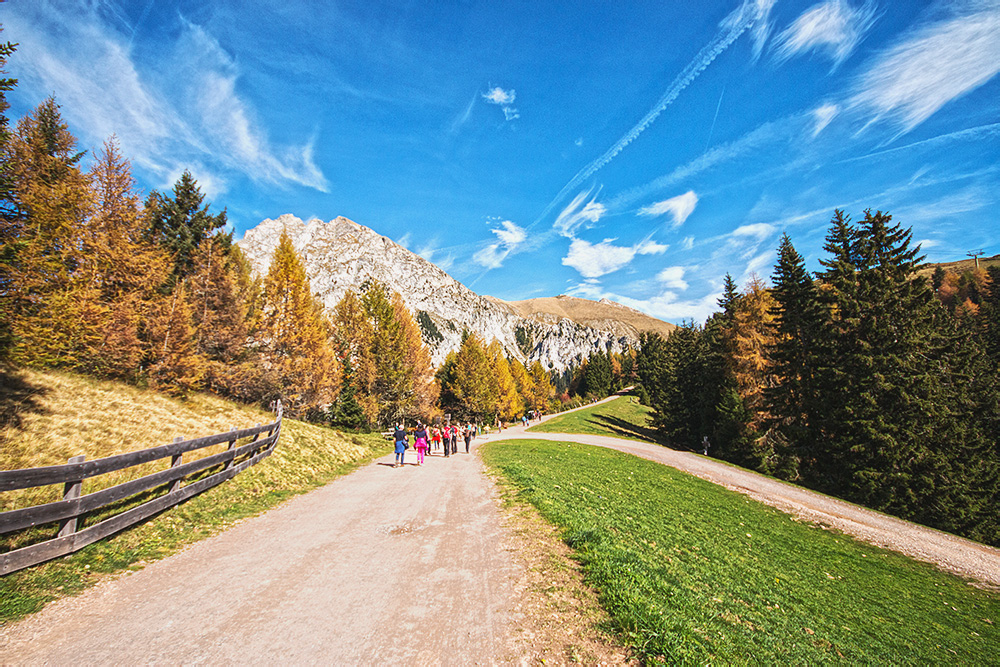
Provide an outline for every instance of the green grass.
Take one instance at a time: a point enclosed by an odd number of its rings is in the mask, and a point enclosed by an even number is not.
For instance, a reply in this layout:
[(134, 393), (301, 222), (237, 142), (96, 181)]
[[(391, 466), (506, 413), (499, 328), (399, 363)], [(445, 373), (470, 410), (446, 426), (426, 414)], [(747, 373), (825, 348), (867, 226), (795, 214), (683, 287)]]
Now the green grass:
[(489, 443), (481, 450), (488, 465), (559, 528), (576, 554), (621, 637), (646, 661), (676, 664), (795, 664), (827, 662), (859, 664), (996, 664), (1000, 646), (1000, 595), (973, 587), (930, 566), (801, 522), (741, 495), (661, 465), (614, 451), (574, 444), (529, 440)]
[[(378, 434), (351, 435), (286, 418), (278, 445), (272, 455), (230, 480), (135, 527), (87, 547), (78, 553), (0, 577), (0, 623), (10, 622), (40, 609), (51, 600), (78, 593), (112, 574), (138, 569), (148, 563), (168, 556), (193, 543), (224, 530), (237, 521), (261, 513), (292, 496), (312, 490), (391, 450)], [(8, 421), (2, 446), (9, 452), (23, 451), (22, 460), (30, 458), (34, 464), (50, 459), (62, 462), (66, 451), (50, 451), (66, 437), (91, 458), (106, 454), (107, 441), (138, 441), (129, 422), (145, 417), (144, 441), (134, 447), (138, 449), (171, 441), (157, 436), (179, 432), (190, 438), (222, 431), (232, 426), (250, 426), (274, 419), (267, 413), (202, 395), (187, 401), (176, 401), (126, 386), (69, 375), (25, 372), (23, 378), (31, 383), (37, 405), (31, 410), (21, 410), (17, 425)], [(75, 397), (95, 387), (105, 394), (105, 401), (93, 403), (83, 419), (76, 415)], [(85, 494), (104, 485), (98, 482), (84, 489)], [(94, 442), (93, 431), (103, 432), (101, 442)], [(168, 410), (159, 404), (169, 399)], [(47, 437), (58, 429), (59, 437)]]
[(566, 433), (590, 434), (639, 439), (652, 442), (657, 442), (657, 434), (649, 425), (652, 409), (640, 404), (635, 396), (624, 396), (614, 400), (557, 416), (528, 429), (529, 432)]

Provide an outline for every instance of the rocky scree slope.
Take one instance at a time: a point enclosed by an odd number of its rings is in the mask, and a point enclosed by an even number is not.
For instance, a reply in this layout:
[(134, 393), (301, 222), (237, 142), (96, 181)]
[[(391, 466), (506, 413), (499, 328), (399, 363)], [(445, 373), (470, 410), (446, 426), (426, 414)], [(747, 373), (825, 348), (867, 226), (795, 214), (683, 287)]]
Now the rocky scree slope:
[[(331, 313), (349, 289), (358, 292), (365, 281), (376, 280), (399, 293), (417, 320), (436, 366), (442, 363), (448, 352), (459, 349), (463, 330), (478, 333), (487, 343), (496, 338), (510, 355), (524, 362), (540, 361), (548, 369), (562, 370), (589, 356), (596, 348), (620, 352), (624, 346), (637, 344), (640, 330), (670, 330), (670, 325), (618, 304), (556, 296), (561, 308), (546, 308), (546, 300), (509, 303), (471, 291), (435, 265), (376, 232), (341, 216), (327, 223), (315, 218), (307, 222), (286, 213), (276, 219), (266, 219), (245, 234), (238, 244), (261, 276), (266, 275), (272, 255), (282, 232), (286, 232), (304, 262), (312, 289)], [(573, 312), (586, 313), (575, 318)]]

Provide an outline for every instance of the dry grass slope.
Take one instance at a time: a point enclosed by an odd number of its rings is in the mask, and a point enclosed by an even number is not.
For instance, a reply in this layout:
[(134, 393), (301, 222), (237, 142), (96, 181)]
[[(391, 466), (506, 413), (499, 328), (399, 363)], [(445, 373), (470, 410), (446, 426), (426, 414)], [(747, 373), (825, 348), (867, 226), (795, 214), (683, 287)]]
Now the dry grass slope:
[(535, 318), (540, 315), (553, 315), (571, 320), (583, 325), (602, 329), (601, 322), (616, 321), (633, 328), (639, 333), (647, 331), (656, 332), (666, 336), (678, 327), (675, 325), (659, 320), (626, 306), (607, 301), (594, 301), (563, 295), (555, 297), (545, 297), (518, 301), (504, 302), (524, 318)]

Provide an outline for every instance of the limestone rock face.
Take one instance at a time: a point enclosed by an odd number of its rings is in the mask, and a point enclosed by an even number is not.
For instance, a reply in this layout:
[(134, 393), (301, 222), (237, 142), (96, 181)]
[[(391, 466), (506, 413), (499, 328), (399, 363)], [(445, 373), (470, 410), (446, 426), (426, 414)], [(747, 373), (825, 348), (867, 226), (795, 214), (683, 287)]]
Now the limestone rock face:
[[(239, 245), (260, 275), (265, 276), (282, 231), (286, 232), (305, 264), (312, 290), (331, 313), (349, 289), (358, 292), (365, 281), (376, 280), (399, 293), (416, 318), (422, 310), (427, 316), (418, 318), (435, 365), (439, 365), (450, 351), (458, 349), (464, 329), (480, 334), (486, 343), (496, 338), (513, 357), (528, 363), (538, 360), (548, 369), (562, 370), (577, 363), (598, 349), (620, 352), (624, 346), (638, 344), (638, 330), (634, 325), (603, 314), (584, 323), (557, 313), (541, 312), (522, 313), (524, 309), (495, 298), (477, 295), (433, 264), (374, 231), (343, 217), (327, 222), (315, 219), (306, 222), (286, 213), (276, 219), (266, 219), (245, 234)], [(637, 311), (609, 302), (611, 309), (624, 309), (634, 315), (646, 317)], [(432, 334), (435, 327), (440, 336)]]

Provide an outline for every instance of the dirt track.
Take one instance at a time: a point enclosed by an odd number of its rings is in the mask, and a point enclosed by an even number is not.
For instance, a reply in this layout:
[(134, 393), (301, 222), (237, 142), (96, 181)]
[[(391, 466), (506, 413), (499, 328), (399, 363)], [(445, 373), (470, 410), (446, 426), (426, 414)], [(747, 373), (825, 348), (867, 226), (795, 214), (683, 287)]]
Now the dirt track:
[[(521, 629), (532, 621), (519, 615), (517, 586), (519, 562), (506, 535), (490, 481), (483, 475), (478, 456), (461, 454), (448, 460), (435, 455), (422, 467), (391, 468), (389, 456), (350, 475), (133, 574), (108, 581), (74, 598), (64, 599), (23, 621), (0, 629), (0, 662), (5, 664), (262, 663), (301, 664), (508, 664), (528, 657)], [(960, 575), (1000, 588), (1000, 551), (832, 499), (697, 455), (610, 437), (527, 433), (519, 428), (505, 430), (501, 437), (575, 441), (618, 449), (670, 465), (749, 495), (781, 509), (940, 566)]]

